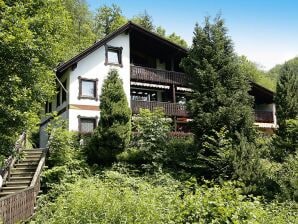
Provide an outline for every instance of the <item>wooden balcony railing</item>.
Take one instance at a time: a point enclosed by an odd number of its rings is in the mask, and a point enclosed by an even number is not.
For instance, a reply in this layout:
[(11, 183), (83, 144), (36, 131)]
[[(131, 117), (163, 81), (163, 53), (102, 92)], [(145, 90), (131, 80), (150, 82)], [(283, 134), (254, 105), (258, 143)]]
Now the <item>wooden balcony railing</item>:
[(183, 116), (183, 117), (187, 116), (186, 106), (181, 104), (175, 103), (162, 102), (150, 101), (152, 102), (144, 101), (138, 101), (132, 100), (131, 103), (132, 112), (135, 114), (139, 113), (139, 110), (140, 108), (144, 109), (148, 109), (153, 112), (154, 108), (163, 108), (164, 111), (166, 115), (171, 116)]
[(257, 110), (254, 112), (255, 116), (255, 122), (264, 123), (273, 123), (274, 121), (273, 116), (274, 116), (272, 111), (259, 111)]
[(155, 83), (166, 84), (173, 84), (177, 85), (188, 86), (190, 80), (189, 76), (184, 73), (171, 71), (157, 69), (138, 66), (131, 66), (131, 80), (138, 81), (143, 81)]

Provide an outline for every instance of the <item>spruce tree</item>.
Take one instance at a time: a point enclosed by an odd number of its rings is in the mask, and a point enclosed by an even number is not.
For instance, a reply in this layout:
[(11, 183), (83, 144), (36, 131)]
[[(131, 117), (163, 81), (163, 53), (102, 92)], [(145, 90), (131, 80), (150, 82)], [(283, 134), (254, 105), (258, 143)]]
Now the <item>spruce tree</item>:
[(89, 158), (92, 162), (103, 163), (107, 164), (113, 162), (118, 154), (124, 151), (124, 150), (128, 145), (130, 141), (131, 131), (131, 110), (128, 105), (127, 97), (124, 91), (122, 82), (118, 74), (118, 70), (110, 70), (106, 79), (103, 84), (102, 91), (100, 98), (100, 117), (99, 124), (91, 142), (91, 145), (89, 145)]
[(298, 62), (292, 61), (294, 62), (288, 62), (283, 65), (280, 71), (279, 78), (276, 89), (276, 94), (275, 101), (276, 105), (277, 119), (280, 127), (282, 130), (285, 124), (287, 119), (295, 119), (298, 115)]
[(222, 128), (226, 129), (228, 134), (227, 138), (231, 138), (235, 144), (239, 144), (239, 133), (244, 136), (250, 141), (254, 139), (253, 116), (252, 108), (253, 100), (248, 93), (250, 86), (248, 78), (242, 71), (239, 65), (239, 61), (234, 51), (232, 42), (227, 33), (227, 29), (224, 25), (224, 20), (217, 16), (212, 24), (208, 16), (203, 27), (196, 24), (194, 31), (193, 42), (187, 57), (183, 59), (181, 64), (186, 74), (190, 76), (192, 80), (190, 85), (194, 92), (190, 95), (191, 99), (188, 104), (188, 109), (193, 120), (191, 125), (192, 131), (195, 135), (196, 144), (201, 154), (208, 156), (208, 150), (204, 148), (207, 139), (211, 136), (215, 137), (214, 133), (219, 132)]
[(279, 75), (279, 79), (277, 84), (275, 102), (276, 104), (277, 120), (279, 127), (273, 142), (275, 147), (272, 151), (273, 158), (277, 161), (283, 161), (288, 154), (295, 153), (297, 150), (298, 135), (297, 131), (298, 115), (298, 65), (297, 61), (293, 60), (286, 63), (281, 67)]

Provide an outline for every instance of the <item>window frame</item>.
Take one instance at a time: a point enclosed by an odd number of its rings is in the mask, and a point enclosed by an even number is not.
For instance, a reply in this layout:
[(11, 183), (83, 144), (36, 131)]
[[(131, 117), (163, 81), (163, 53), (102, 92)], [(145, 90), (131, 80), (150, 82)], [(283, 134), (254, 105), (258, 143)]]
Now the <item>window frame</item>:
[[(111, 65), (116, 66), (123, 67), (122, 58), (122, 53), (123, 47), (116, 47), (109, 45), (105, 45), (105, 65)], [(118, 63), (112, 63), (108, 61), (108, 55), (109, 51), (116, 52), (118, 57)]]
[[(98, 79), (83, 78), (80, 76), (78, 77), (79, 81), (79, 92), (78, 99), (87, 99), (94, 100), (98, 101), (98, 92), (97, 88), (98, 84)], [(93, 82), (94, 86), (94, 92), (93, 96), (86, 96), (82, 95), (82, 85), (83, 81), (92, 82)]]
[[(89, 117), (83, 116), (78, 115), (78, 130), (80, 134), (89, 134), (93, 132), (96, 128), (98, 123), (98, 116), (93, 117)], [(92, 132), (82, 132), (82, 120), (93, 120), (93, 122), (94, 128)]]
[(47, 114), (48, 113), (52, 113), (53, 109), (52, 104), (52, 102), (46, 101), (45, 108), (45, 113)]

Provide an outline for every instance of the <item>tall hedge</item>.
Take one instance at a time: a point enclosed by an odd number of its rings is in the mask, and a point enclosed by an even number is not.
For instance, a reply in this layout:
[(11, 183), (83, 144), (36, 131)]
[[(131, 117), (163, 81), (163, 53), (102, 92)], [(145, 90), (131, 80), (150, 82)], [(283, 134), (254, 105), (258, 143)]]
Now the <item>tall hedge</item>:
[(128, 145), (130, 141), (131, 131), (131, 110), (129, 107), (126, 95), (123, 88), (123, 84), (118, 74), (118, 71), (113, 69), (114, 70), (110, 70), (106, 79), (103, 84), (102, 91), (100, 98), (100, 118), (98, 126), (96, 130), (92, 139), (89, 151), (89, 160), (98, 163), (110, 163), (114, 161), (116, 157), (116, 155), (124, 151), (124, 150)]

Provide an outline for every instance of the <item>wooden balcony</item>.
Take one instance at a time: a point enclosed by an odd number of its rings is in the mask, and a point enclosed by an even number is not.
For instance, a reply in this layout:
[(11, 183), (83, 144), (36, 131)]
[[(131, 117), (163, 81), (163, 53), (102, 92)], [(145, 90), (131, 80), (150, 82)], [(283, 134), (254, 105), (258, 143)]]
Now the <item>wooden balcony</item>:
[(254, 112), (255, 116), (255, 122), (262, 123), (273, 123), (274, 121), (273, 116), (274, 116), (272, 111), (260, 111), (257, 110)]
[(172, 84), (184, 86), (188, 86), (190, 79), (185, 73), (170, 71), (157, 69), (138, 66), (131, 66), (131, 80), (136, 81), (143, 81), (152, 83), (167, 84)]
[(163, 108), (164, 111), (167, 116), (178, 116), (187, 117), (187, 114), (186, 107), (187, 106), (176, 103), (161, 102), (153, 101), (147, 102), (149, 101), (138, 101), (132, 100), (131, 103), (131, 107), (132, 111), (134, 114), (138, 114), (140, 108), (144, 109), (148, 109), (153, 112), (154, 108)]

